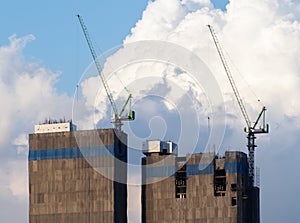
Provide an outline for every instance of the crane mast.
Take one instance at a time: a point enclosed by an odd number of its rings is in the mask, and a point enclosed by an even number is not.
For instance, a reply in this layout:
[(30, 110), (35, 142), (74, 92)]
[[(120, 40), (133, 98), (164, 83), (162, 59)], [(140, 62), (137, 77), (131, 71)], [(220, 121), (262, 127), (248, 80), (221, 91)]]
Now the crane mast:
[[(135, 113), (131, 108), (131, 102), (132, 96), (130, 93), (125, 103), (122, 108), (121, 112), (119, 113), (114, 99), (110, 89), (106, 81), (102, 71), (102, 68), (98, 60), (97, 61), (97, 56), (94, 49), (92, 42), (87, 29), (81, 16), (79, 14), (75, 16), (77, 16), (79, 21), (86, 40), (91, 54), (97, 70), (100, 78), (104, 87), (110, 103), (112, 107), (113, 111), (113, 122), (117, 130), (121, 131), (122, 121), (131, 121), (135, 119)], [(127, 116), (122, 116), (122, 115), (126, 108), (129, 103), (129, 115)]]
[[(247, 137), (248, 141), (247, 148), (248, 146), (249, 156), (249, 182), (250, 186), (254, 186), (254, 163), (255, 159), (254, 154), (256, 146), (255, 141), (256, 137), (254, 136), (257, 134), (267, 133), (269, 132), (269, 128), (268, 124), (265, 123), (265, 116), (266, 108), (264, 105), (261, 111), (253, 125), (250, 124), (252, 124), (250, 120), (246, 109), (240, 96), (239, 92), (237, 88), (234, 80), (232, 76), (228, 65), (226, 59), (224, 55), (217, 37), (212, 26), (208, 24), (208, 27), (212, 36), (215, 45), (229, 81), (232, 88), (240, 109), (241, 111), (247, 126), (244, 131), (248, 133)], [(261, 127), (257, 128), (256, 128), (261, 118), (263, 119), (263, 123)]]

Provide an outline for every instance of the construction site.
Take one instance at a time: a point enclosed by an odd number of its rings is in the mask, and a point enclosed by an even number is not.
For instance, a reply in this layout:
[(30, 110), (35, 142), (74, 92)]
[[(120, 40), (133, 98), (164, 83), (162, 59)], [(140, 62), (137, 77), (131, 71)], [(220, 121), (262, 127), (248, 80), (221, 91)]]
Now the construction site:
[[(132, 108), (131, 101), (133, 97), (130, 93), (119, 111), (107, 82), (102, 74), (102, 69), (82, 17), (77, 15), (95, 65), (109, 101), (113, 112), (113, 117), (112, 121), (114, 128), (88, 130), (77, 130), (75, 122), (62, 120), (58, 121), (49, 120), (35, 126), (34, 133), (29, 135), (29, 223), (48, 223), (52, 222), (69, 223), (123, 223), (128, 221), (127, 169), (128, 158), (127, 135), (122, 129), (122, 122), (127, 121), (134, 121), (136, 115)], [(255, 150), (257, 146), (255, 140), (257, 134), (266, 134), (270, 131), (265, 119), (266, 107), (262, 108), (254, 122), (250, 119), (230, 71), (217, 37), (212, 26), (208, 26), (212, 39), (233, 91), (238, 106), (245, 121), (248, 154), (240, 151), (226, 151), (224, 155), (219, 155), (214, 152), (187, 154), (183, 156), (178, 155), (179, 148), (176, 142), (150, 139), (144, 142), (144, 148), (141, 148), (144, 155), (141, 159), (142, 179), (141, 186), (141, 223), (155, 223), (159, 222), (172, 223), (178, 222), (185, 223), (199, 222), (212, 223), (260, 223), (260, 189), (255, 183)], [(124, 163), (120, 169), (119, 162)], [(102, 174), (98, 169), (105, 170)]]
[[(116, 158), (127, 163), (127, 146), (123, 143), (126, 139), (126, 134), (122, 132), (122, 141), (115, 133), (115, 129), (107, 129), (76, 131), (71, 122), (36, 125), (34, 134), (30, 134), (29, 141), (30, 146), (29, 161), (30, 223), (51, 222), (107, 222), (127, 222), (127, 185), (115, 181), (114, 178), (122, 178), (126, 183), (127, 169), (116, 167)], [(142, 193), (141, 197), (142, 209), (142, 222), (226, 222), (230, 223), (239, 222), (259, 222), (259, 188), (251, 184), (248, 159), (246, 154), (242, 152), (226, 152), (224, 157), (219, 157), (214, 153), (206, 153), (190, 154), (181, 158), (177, 154), (178, 148), (174, 142), (155, 141), (147, 141), (144, 150), (145, 156), (142, 160)], [(109, 179), (96, 170), (100, 167), (109, 169), (112, 174)], [(108, 147), (110, 152), (104, 152)]]

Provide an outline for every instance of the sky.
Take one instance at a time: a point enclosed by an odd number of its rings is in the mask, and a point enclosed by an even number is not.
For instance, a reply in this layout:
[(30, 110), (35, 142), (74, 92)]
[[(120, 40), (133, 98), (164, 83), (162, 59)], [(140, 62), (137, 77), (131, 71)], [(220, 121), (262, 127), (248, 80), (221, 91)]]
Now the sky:
[[(270, 126), (270, 134), (257, 137), (256, 164), (260, 168), (261, 204), (261, 222), (299, 222), (299, 196), (295, 191), (300, 185), (298, 168), (300, 135), (300, 77), (299, 73), (300, 57), (300, 1), (296, 0), (243, 0), (217, 1), (213, 4), (208, 0), (199, 0), (113, 1), (100, 2), (96, 1), (81, 2), (65, 1), (40, 2), (31, 0), (23, 2), (9, 1), (1, 5), (0, 72), (0, 96), (3, 102), (0, 112), (2, 118), (0, 125), (0, 217), (16, 223), (28, 221), (28, 193), (27, 170), (28, 134), (32, 133), (34, 125), (49, 117), (70, 119), (74, 113), (73, 100), (82, 102), (75, 112), (77, 121), (83, 120), (89, 125), (107, 126), (110, 122), (104, 119), (110, 114), (107, 100), (94, 79), (90, 55), (76, 16), (79, 12), (83, 17), (99, 55), (123, 43), (129, 59), (137, 55), (143, 57), (142, 53), (134, 48), (136, 41), (148, 40), (155, 45), (159, 40), (173, 44), (165, 44), (165, 50), (173, 50), (183, 54), (187, 52), (200, 58), (203, 63), (201, 69), (210, 69), (210, 80), (218, 85), (216, 89), (222, 93), (226, 115), (225, 131), (220, 146), (220, 154), (226, 150), (240, 150), (246, 152), (246, 140), (243, 132), (244, 122), (221, 64), (206, 25), (213, 25), (223, 47), (229, 64), (251, 119), (254, 120), (263, 105), (267, 106), (267, 119)], [(207, 115), (213, 113), (214, 98), (210, 97), (209, 89), (203, 84), (202, 88), (195, 87), (191, 78), (199, 76), (181, 70), (177, 67), (185, 58), (176, 58), (176, 54), (170, 56), (168, 62), (154, 61), (146, 61), (118, 68), (108, 82), (117, 99), (124, 97), (123, 84), (136, 94), (134, 107), (139, 115), (136, 122), (140, 126), (126, 125), (125, 129), (130, 132), (132, 142), (149, 138), (160, 138), (178, 140), (180, 134), (188, 142), (190, 134), (199, 126), (191, 124), (199, 122), (201, 136), (207, 134)], [(129, 222), (139, 222), (140, 207), (139, 188), (133, 184), (129, 187)], [(108, 74), (120, 60), (118, 53), (122, 56), (122, 51), (110, 51), (109, 63), (104, 64), (104, 71)], [(174, 129), (183, 129), (185, 125), (193, 126), (183, 133)], [(80, 88), (79, 101), (75, 93), (77, 84)], [(132, 183), (139, 173), (132, 172)], [(158, 57), (164, 56), (153, 50), (149, 50)], [(218, 128), (221, 123), (216, 119), (214, 125)], [(201, 142), (196, 146), (206, 145)], [(133, 157), (139, 156), (133, 153)]]

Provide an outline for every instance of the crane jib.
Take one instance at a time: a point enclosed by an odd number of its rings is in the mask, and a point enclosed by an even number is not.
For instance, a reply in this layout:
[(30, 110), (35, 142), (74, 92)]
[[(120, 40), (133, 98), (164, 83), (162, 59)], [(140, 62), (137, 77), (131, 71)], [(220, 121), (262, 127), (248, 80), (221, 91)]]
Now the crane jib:
[[(102, 68), (100, 64), (97, 59), (97, 55), (96, 54), (90, 37), (87, 29), (81, 16), (78, 14), (77, 16), (79, 20), (80, 24), (86, 40), (91, 54), (95, 65), (101, 80), (106, 92), (108, 98), (112, 107), (114, 113), (113, 118), (113, 124), (114, 122), (116, 128), (120, 130), (121, 130), (121, 125), (122, 125), (121, 121), (125, 121), (126, 120), (130, 121), (135, 119), (135, 113), (131, 108), (131, 102), (132, 96), (130, 93), (128, 98), (122, 108), (121, 112), (119, 113), (114, 99), (110, 89), (108, 85), (102, 72)], [(129, 112), (128, 116), (122, 116), (122, 114), (126, 108), (129, 103)]]

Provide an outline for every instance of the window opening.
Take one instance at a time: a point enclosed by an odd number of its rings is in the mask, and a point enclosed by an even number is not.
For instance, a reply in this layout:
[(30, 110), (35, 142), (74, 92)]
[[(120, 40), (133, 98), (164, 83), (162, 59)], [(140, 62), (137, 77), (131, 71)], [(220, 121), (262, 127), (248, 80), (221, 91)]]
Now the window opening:
[(226, 174), (225, 169), (218, 169), (214, 171), (214, 195), (217, 196), (225, 196), (226, 186)]
[(183, 165), (175, 174), (175, 186), (176, 198), (181, 198), (179, 199), (186, 198), (186, 165)]

